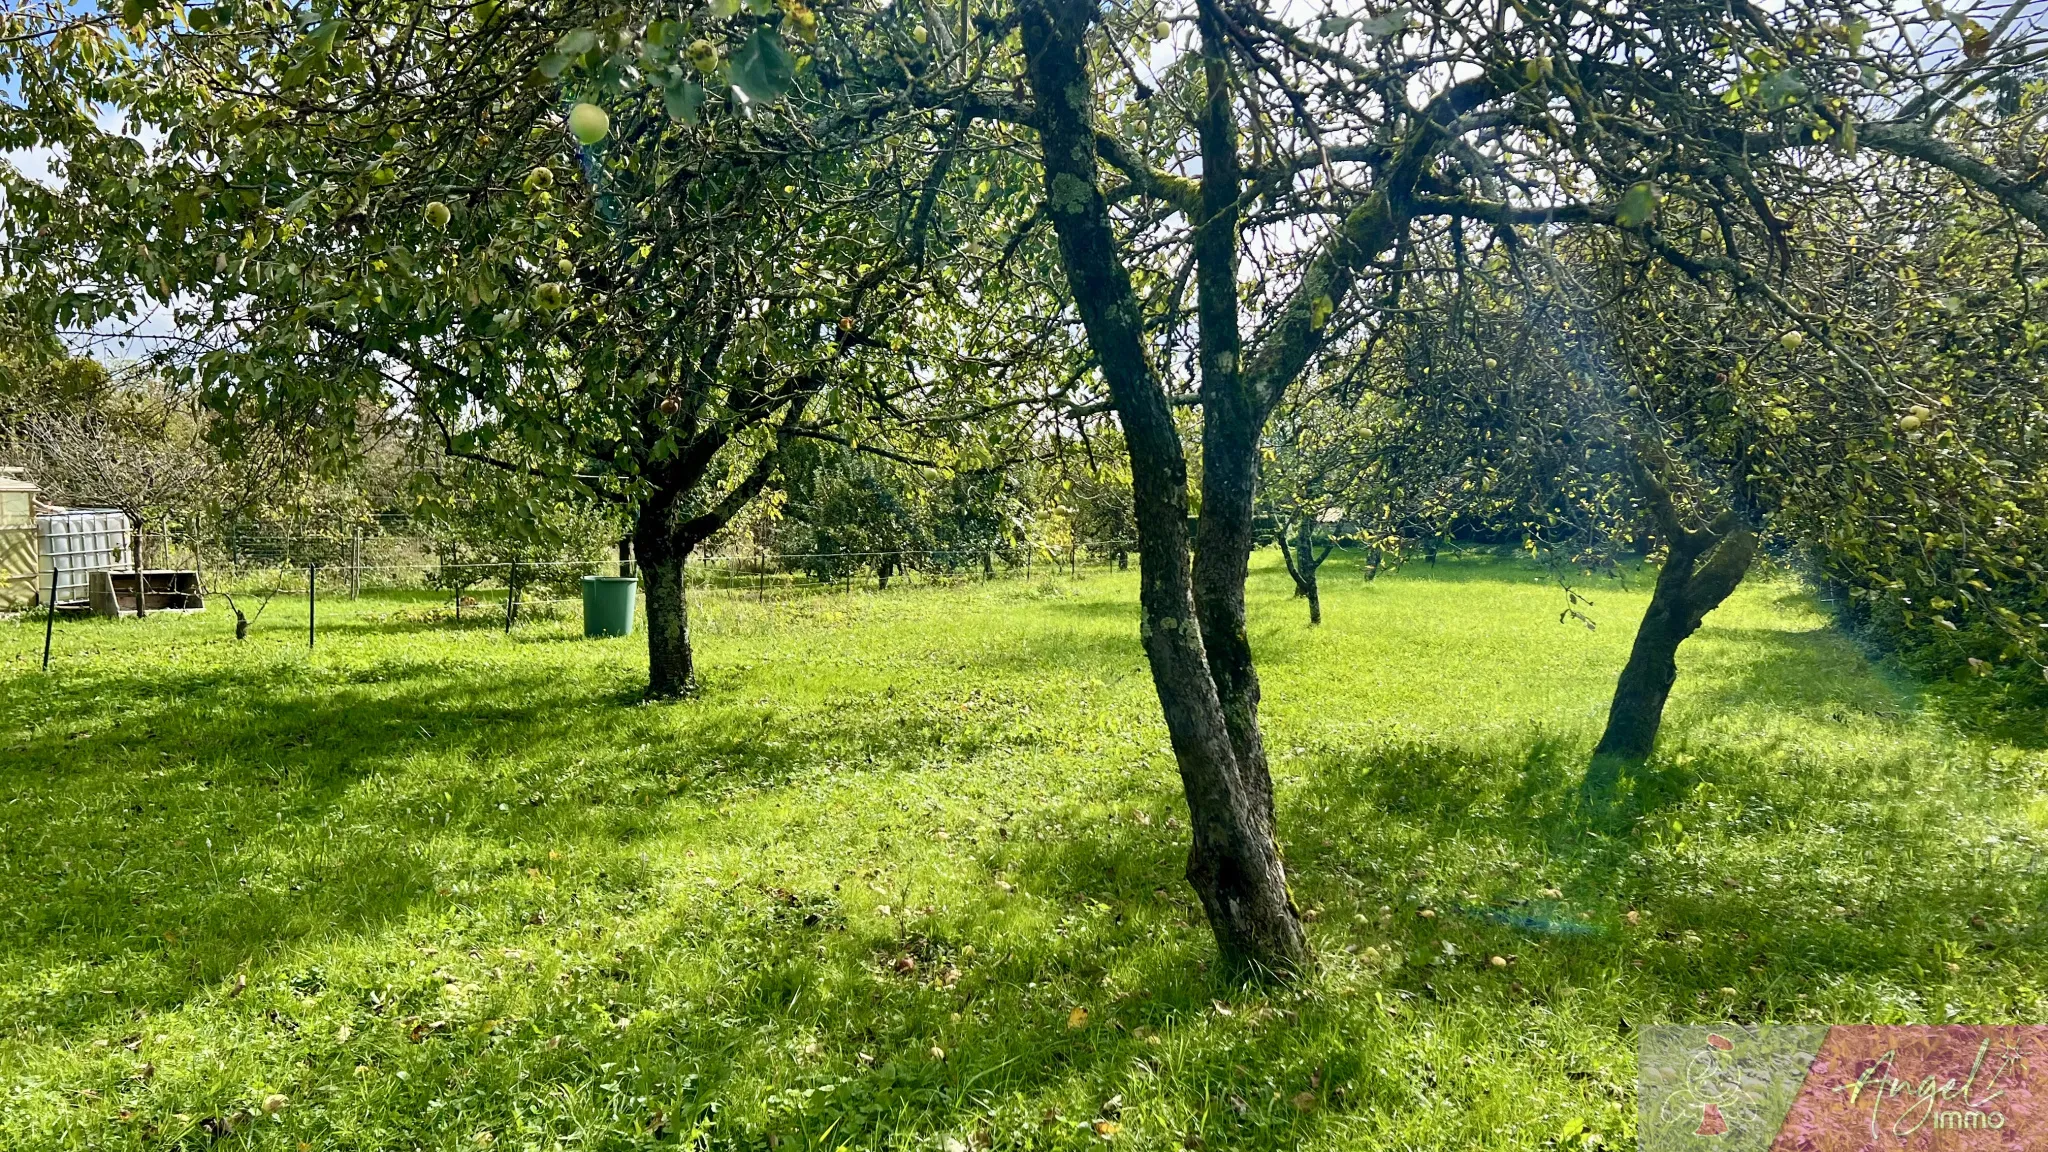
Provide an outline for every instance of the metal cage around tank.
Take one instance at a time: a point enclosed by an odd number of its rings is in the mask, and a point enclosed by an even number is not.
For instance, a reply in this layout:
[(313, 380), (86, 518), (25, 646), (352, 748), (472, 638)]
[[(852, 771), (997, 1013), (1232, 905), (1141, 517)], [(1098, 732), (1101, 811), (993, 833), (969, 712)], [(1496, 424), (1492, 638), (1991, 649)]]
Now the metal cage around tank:
[(131, 521), (125, 513), (109, 509), (74, 509), (38, 515), (37, 522), (40, 553), (38, 591), (47, 597), (55, 578), (55, 602), (58, 607), (84, 607), (89, 602), (91, 573), (131, 568)]

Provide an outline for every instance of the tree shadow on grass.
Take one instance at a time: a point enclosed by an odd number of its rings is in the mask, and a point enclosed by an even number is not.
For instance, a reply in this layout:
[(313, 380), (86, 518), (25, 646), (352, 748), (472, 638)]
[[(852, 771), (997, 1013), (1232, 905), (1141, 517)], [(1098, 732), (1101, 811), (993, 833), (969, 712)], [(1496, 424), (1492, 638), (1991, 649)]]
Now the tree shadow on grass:
[[(1593, 834), (1570, 814), (1577, 764), (1573, 748), (1537, 737), (1487, 750), (1413, 743), (1357, 756), (1312, 758), (1283, 788), (1280, 818), (1298, 903), (1312, 911), (1325, 970), (1306, 997), (1268, 996), (1264, 1026), (1245, 1026), (1244, 993), (1204, 968), (1208, 936), (1180, 878), (1184, 832), (1162, 830), (1179, 805), (1162, 791), (1148, 823), (1089, 819), (1087, 837), (1024, 837), (1005, 865), (1022, 889), (1060, 903), (1084, 924), (1089, 910), (1170, 931), (1171, 944), (1133, 930), (1097, 955), (1065, 955), (1078, 981), (1133, 989), (1112, 1012), (1124, 1026), (1159, 1029), (1171, 1044), (1191, 1033), (1235, 1032), (1229, 1043), (1184, 1046), (1180, 1074), (1250, 1108), (1211, 1108), (1195, 1121), (1216, 1146), (1249, 1146), (1322, 1123), (1292, 1111), (1284, 1098), (1311, 1087), (1317, 1113), (1393, 1109), (1416, 1096), (1485, 1098), (1489, 1065), (1565, 1060), (1510, 1039), (1576, 1013), (1608, 1036), (1606, 1055), (1624, 1068), (1633, 1028), (1659, 1021), (1912, 1018), (1970, 1003), (1992, 1017), (2024, 1014), (2035, 992), (2002, 986), (1999, 973), (2035, 971), (2048, 952), (2041, 927), (1992, 910), (2039, 908), (2048, 898), (2048, 875), (2015, 850), (1961, 849), (1948, 822), (1862, 809), (1855, 801), (1887, 773), (1882, 764), (1824, 790), (1771, 789), (1744, 778), (1774, 772), (1732, 750), (1703, 750), (1710, 764), (1695, 776), (1775, 798), (1767, 807), (1732, 818), (1684, 811), (1709, 839), (1689, 842), (1660, 816), (1624, 838)], [(1147, 1049), (1121, 1040), (1118, 1056), (1076, 1058), (1002, 1081), (1028, 1091), (1060, 1073), (1092, 1080), (1098, 1097), (1129, 1090), (1122, 1069)], [(1477, 1030), (1465, 1054), (1467, 1071), (1384, 1060), (1374, 1053)], [(1044, 962), (1012, 973), (1010, 981), (1045, 980)], [(1956, 816), (1997, 820), (1995, 799)], [(1674, 810), (1691, 797), (1674, 786), (1661, 803)], [(1219, 1017), (1214, 1001), (1238, 1002), (1237, 1019)], [(1976, 980), (1943, 967), (1950, 957), (1970, 965)], [(1332, 1085), (1348, 1085), (1349, 1102), (1331, 1097)], [(1328, 995), (1357, 982), (1357, 997)], [(1360, 963), (1365, 947), (1388, 960)]]
[(513, 875), (536, 862), (531, 844), (600, 843), (622, 857), (659, 828), (659, 805), (673, 795), (776, 787), (828, 760), (914, 762), (936, 758), (959, 725), (904, 724), (887, 714), (834, 716), (831, 729), (791, 730), (777, 714), (715, 689), (699, 701), (637, 707), (637, 684), (494, 669), (487, 685), (463, 681), (460, 668), (435, 661), (390, 660), (358, 667), (345, 677), (279, 660), (197, 672), (170, 667), (52, 682), (48, 695), (15, 694), (0, 710), (0, 729), (22, 733), (7, 750), (9, 803), (0, 839), (10, 881), (0, 892), (0, 1007), (26, 1029), (72, 1035), (134, 1011), (161, 1012), (210, 989), (224, 993), (236, 970), (320, 939), (366, 937), (464, 903), (427, 844), (455, 837), (456, 870)]
[[(1079, 1143), (1106, 1117), (1148, 1147), (1196, 1131), (1213, 1147), (1291, 1147), (1320, 1133), (1401, 1127), (1419, 1095), (1455, 1105), (1434, 1136), (1442, 1148), (1488, 1143), (1527, 1120), (1489, 1102), (1532, 1080), (1573, 1108), (1621, 1108), (1601, 1087), (1627, 1074), (1632, 1029), (1660, 1020), (1801, 1019), (1832, 997), (1859, 1012), (1906, 997), (1937, 1003), (1950, 977), (1931, 961), (1991, 902), (2048, 898), (2042, 874), (1987, 876), (1953, 857), (1944, 828), (1854, 823), (1841, 807), (1849, 789), (1790, 798), (1766, 819), (1732, 822), (1727, 839), (1689, 851), (1648, 832), (1621, 839), (1590, 834), (1568, 814), (1576, 779), (1575, 747), (1537, 734), (1487, 750), (1423, 743), (1296, 764), (1280, 799), (1297, 900), (1312, 913), (1324, 970), (1298, 990), (1248, 989), (1213, 969), (1213, 945), (1181, 874), (1187, 848), (1169, 778), (1021, 820), (986, 859), (1015, 894), (972, 893), (874, 925), (849, 924), (828, 892), (794, 893), (779, 917), (774, 896), (754, 896), (748, 935), (761, 941), (752, 971), (721, 1005), (745, 1036), (814, 1029), (823, 1052), (791, 1073), (765, 1115), (732, 1118), (734, 1137), (883, 1147), (892, 1140), (993, 1128), (997, 1146)], [(1995, 925), (1976, 931), (1976, 956), (2024, 966), (2042, 958), (2045, 942), (2030, 928)], [(705, 1115), (765, 1053), (698, 1067), (686, 1114)], [(1843, 870), (1841, 846), (1795, 830), (1828, 821), (1881, 840), (1898, 855)], [(713, 1049), (722, 1033), (678, 1021), (635, 1053), (640, 1060)], [(1576, 1052), (1527, 1047), (1520, 1037), (1560, 1027), (1591, 1030), (1593, 1048)], [(1732, 752), (1706, 775), (1743, 772)], [(1160, 1063), (1172, 1062), (1172, 1087), (1160, 1099)], [(1117, 1119), (1113, 1100), (1148, 1106)], [(701, 925), (668, 937), (681, 947)]]
[[(1857, 1011), (1904, 996), (1935, 1003), (1949, 977), (1929, 962), (1986, 900), (2048, 898), (2041, 875), (1986, 877), (1953, 855), (1937, 829), (1856, 827), (1839, 808), (1846, 792), (1819, 792), (1691, 851), (1647, 833), (1626, 840), (1587, 835), (1568, 816), (1574, 749), (1537, 733), (1484, 750), (1426, 743), (1291, 764), (1280, 813), (1299, 903), (1310, 911), (1324, 969), (1297, 990), (1247, 989), (1217, 972), (1202, 915), (1180, 878), (1186, 852), (1180, 805), (1168, 777), (1035, 813), (974, 850), (992, 882), (933, 892), (934, 907), (856, 916), (822, 880), (781, 889), (763, 870), (663, 909), (670, 921), (644, 950), (625, 951), (603, 991), (609, 1011), (637, 1021), (616, 1038), (513, 1051), (450, 1036), (475, 1076), (501, 1065), (553, 1084), (625, 1083), (658, 1099), (679, 1131), (712, 1120), (733, 1143), (871, 1147), (949, 1135), (1004, 1147), (1085, 1147), (1105, 1121), (1142, 1146), (1170, 1145), (1192, 1130), (1212, 1147), (1283, 1148), (1345, 1133), (1395, 1130), (1430, 1114), (1429, 1146), (1498, 1145), (1509, 1131), (1536, 1145), (1518, 1108), (1536, 1097), (1618, 1128), (1625, 1095), (1604, 1088), (1628, 1074), (1632, 1029), (1661, 1020), (1796, 1019), (1831, 995)], [(1840, 847), (1789, 830), (1811, 821), (1882, 835), (1899, 855), (1844, 874)], [(2022, 965), (2041, 958), (2043, 941), (2028, 931), (1995, 926), (1977, 932), (1977, 955)], [(718, 968), (718, 992), (676, 1011), (677, 977), (663, 955)], [(765, 1078), (777, 1089), (757, 1109), (732, 1106)], [(531, 1026), (574, 1034), (573, 1005)], [(1577, 1047), (1528, 1044), (1563, 1032)]]
[(1776, 712), (1791, 712), (1809, 719), (1840, 723), (1867, 717), (1894, 719), (1920, 711), (1917, 687), (1895, 672), (1870, 661), (1849, 639), (1830, 627), (1802, 631), (1768, 628), (1719, 627), (1709, 624), (1693, 642), (1713, 644), (1712, 665), (1704, 670), (1712, 685), (1701, 691), (1689, 691), (1681, 673), (1680, 698), (1686, 711), (1712, 715), (1746, 706), (1765, 706)]
[[(2048, 898), (2048, 875), (2019, 850), (1957, 840), (1956, 829), (2007, 829), (2012, 813), (1992, 790), (1963, 789), (1930, 799), (1897, 776), (1890, 761), (1836, 764), (1824, 785), (1790, 779), (1785, 764), (1757, 758), (1747, 750), (1694, 743), (1690, 765), (1656, 770), (1635, 831), (1622, 837), (1596, 834), (1571, 813), (1577, 759), (1539, 741), (1487, 751), (1407, 746), (1353, 760), (1323, 760), (1291, 789), (1281, 817), (1296, 845), (1294, 871), (1309, 892), (1329, 892), (1333, 875), (1361, 880), (1397, 906), (1429, 903), (1461, 909), (1477, 938), (1465, 952), (1495, 952), (1530, 934), (1502, 931), (1500, 913), (1543, 903), (1534, 890), (1553, 883), (1565, 892), (1559, 907), (1588, 911), (1593, 932), (1532, 930), (1581, 973), (1614, 963), (1616, 942), (1646, 965), (1612, 973), (1632, 984), (1645, 1010), (1680, 1018), (1699, 1012), (1698, 991), (1737, 988), (1733, 1001), (1709, 1006), (1757, 1018), (1791, 1018), (1802, 1006), (1798, 997), (1852, 978), (1934, 993), (1948, 977), (1932, 959), (1958, 946), (2024, 966), (2039, 962), (2048, 943), (2039, 926), (1970, 920), (1987, 909), (2040, 907)], [(1653, 909), (1650, 927), (1633, 930), (1619, 914), (1630, 906)], [(1420, 804), (1403, 800), (1418, 792), (1444, 792), (1460, 799)]]

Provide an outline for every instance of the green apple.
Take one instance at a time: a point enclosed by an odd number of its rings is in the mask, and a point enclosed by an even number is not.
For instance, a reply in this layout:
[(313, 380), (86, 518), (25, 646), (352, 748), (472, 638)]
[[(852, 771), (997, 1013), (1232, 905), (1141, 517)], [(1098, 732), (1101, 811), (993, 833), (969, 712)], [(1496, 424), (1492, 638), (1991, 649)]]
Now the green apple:
[(1788, 330), (1780, 336), (1779, 341), (1782, 348), (1788, 353), (1796, 353), (1803, 344), (1806, 335), (1800, 330)]
[(451, 212), (447, 205), (443, 202), (436, 200), (428, 203), (424, 208), (423, 217), (426, 223), (435, 229), (445, 229), (451, 220)]
[(608, 135), (610, 124), (609, 117), (605, 110), (589, 102), (579, 102), (571, 108), (568, 118), (569, 129), (579, 142), (587, 146), (600, 142)]

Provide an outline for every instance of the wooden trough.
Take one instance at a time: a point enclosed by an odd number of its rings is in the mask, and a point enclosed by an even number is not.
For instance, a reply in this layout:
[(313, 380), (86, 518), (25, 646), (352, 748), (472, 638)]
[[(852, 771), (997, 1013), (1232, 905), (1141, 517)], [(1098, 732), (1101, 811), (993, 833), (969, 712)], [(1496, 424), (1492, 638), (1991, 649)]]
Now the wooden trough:
[(91, 609), (97, 615), (114, 618), (165, 612), (196, 612), (204, 607), (198, 572), (190, 570), (107, 571), (97, 570), (90, 573), (89, 598)]

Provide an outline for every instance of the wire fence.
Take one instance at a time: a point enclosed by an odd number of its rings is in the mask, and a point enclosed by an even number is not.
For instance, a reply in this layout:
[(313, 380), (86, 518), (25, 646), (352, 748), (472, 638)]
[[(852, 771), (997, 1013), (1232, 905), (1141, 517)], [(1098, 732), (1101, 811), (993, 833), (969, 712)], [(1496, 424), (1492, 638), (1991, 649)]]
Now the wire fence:
[[(409, 620), (420, 627), (472, 627), (485, 620), (511, 634), (524, 619), (558, 620), (567, 613), (564, 605), (581, 604), (584, 576), (643, 576), (633, 560), (610, 556), (463, 559), (459, 549), (429, 538), (361, 535), (346, 537), (280, 534), (242, 538), (229, 550), (164, 534), (138, 550), (152, 574), (188, 562), (207, 604), (223, 603), (233, 615), (238, 640), (258, 631), (302, 630), (308, 647), (320, 644), (320, 604), (392, 593), (437, 593), (432, 598), (409, 597)], [(718, 601), (771, 605), (826, 596), (893, 592), (1008, 580), (1077, 579), (1083, 571), (1127, 568), (1136, 546), (1126, 541), (1074, 541), (993, 547), (793, 552), (729, 549), (688, 556), (684, 566), (684, 589), (698, 611)], [(118, 600), (112, 609), (125, 617), (183, 613), (186, 609), (154, 606), (142, 580), (132, 603)], [(43, 668), (49, 668), (57, 613), (45, 613)], [(636, 614), (644, 609), (644, 586), (636, 597)]]

